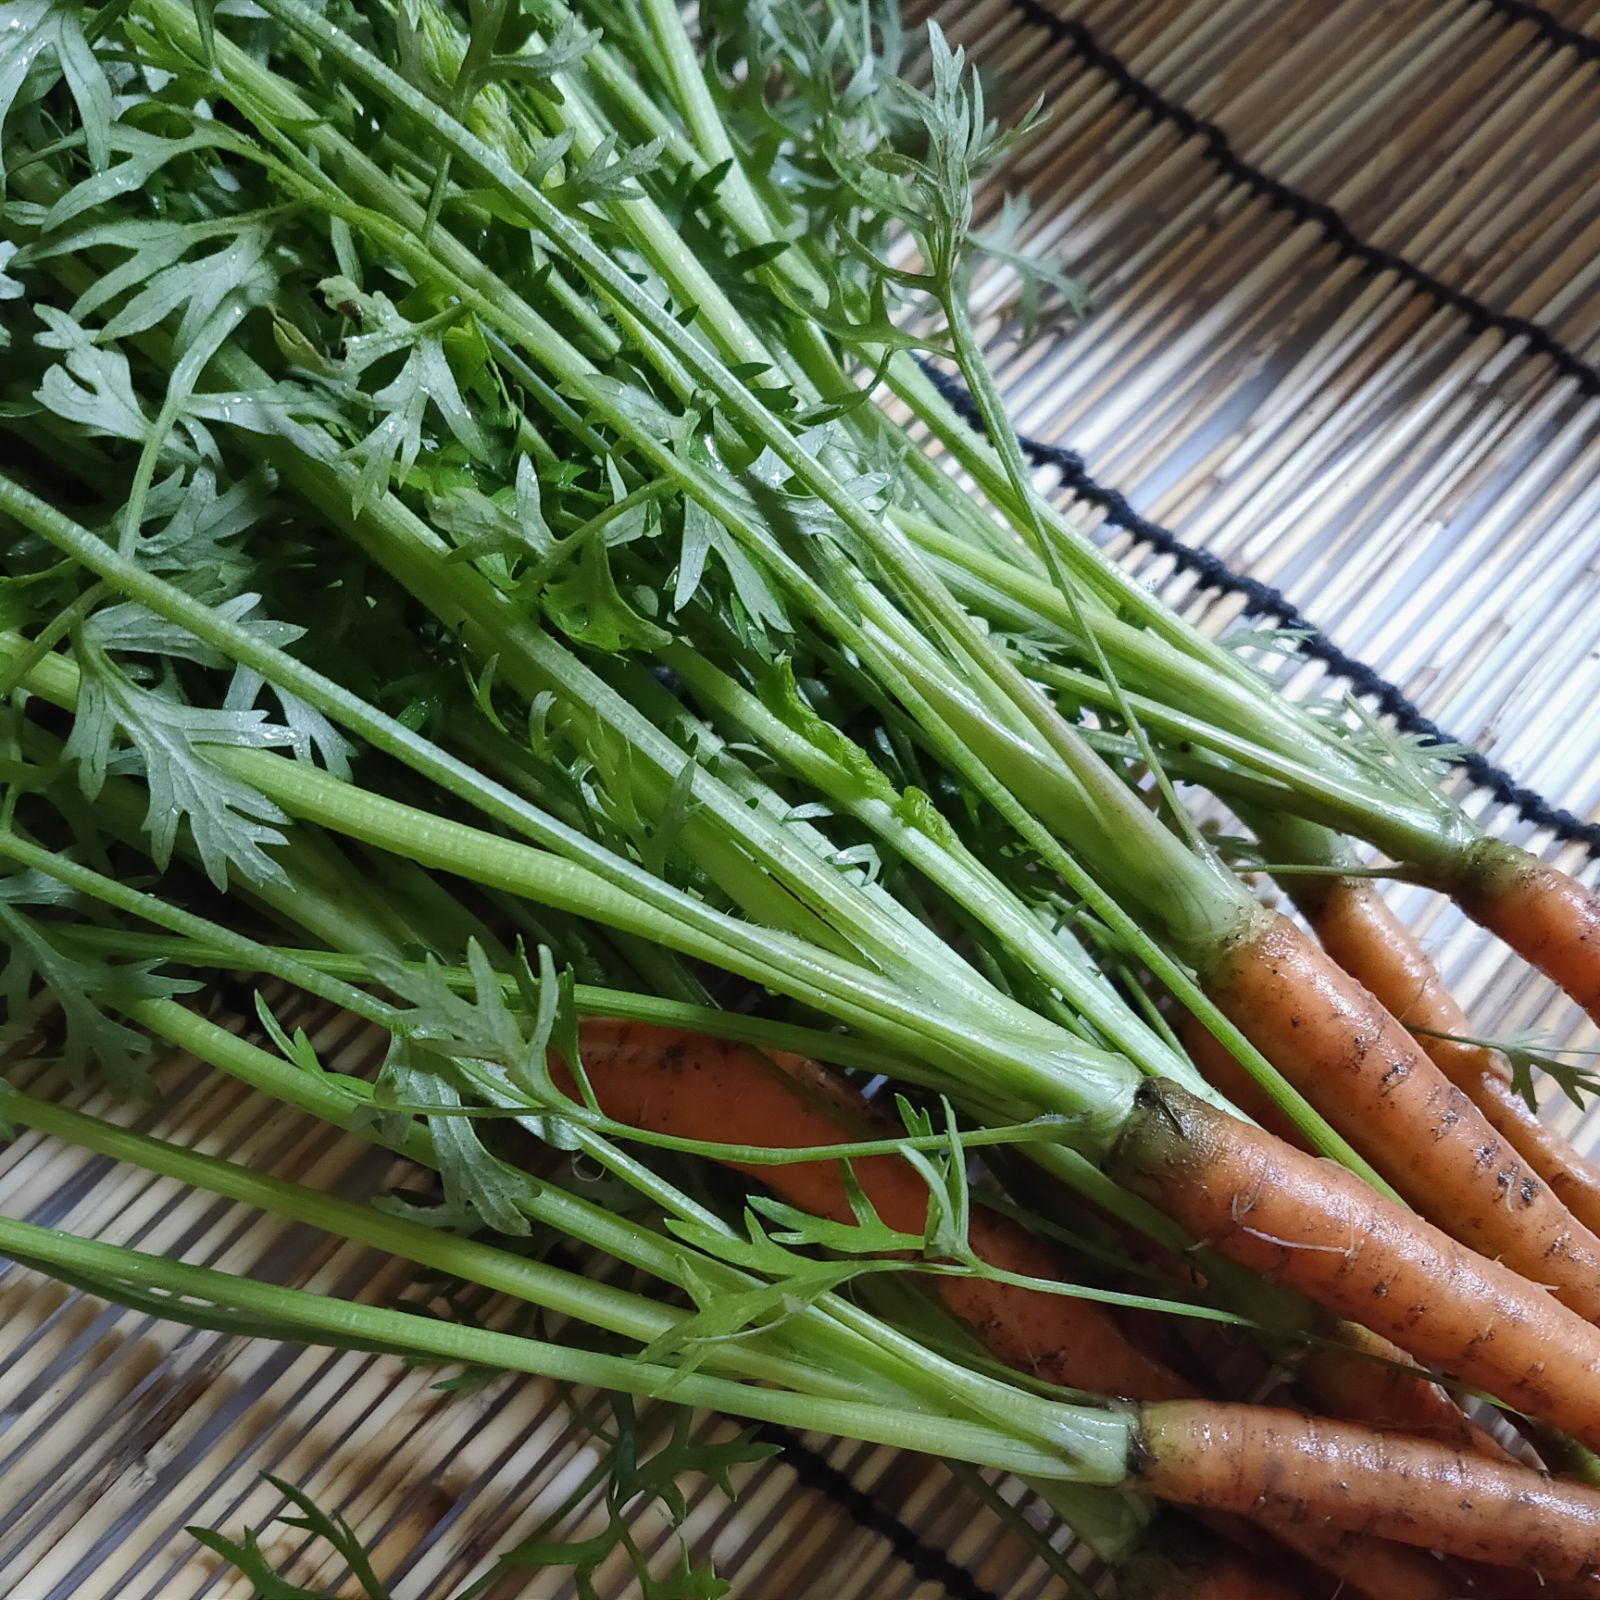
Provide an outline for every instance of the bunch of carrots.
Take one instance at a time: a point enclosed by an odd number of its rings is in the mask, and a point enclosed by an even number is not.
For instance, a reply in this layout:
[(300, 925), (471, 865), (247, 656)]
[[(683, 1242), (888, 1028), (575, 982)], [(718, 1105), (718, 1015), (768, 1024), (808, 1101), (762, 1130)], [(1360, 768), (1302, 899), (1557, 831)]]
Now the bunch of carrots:
[[(136, 1098), (154, 1050), (170, 1046), (439, 1173), (439, 1214), (333, 1200), (11, 1086), (5, 1120), (377, 1245), (590, 1330), (560, 1342), (335, 1301), (0, 1218), (0, 1251), (106, 1297), (187, 1320), (527, 1372), (927, 1450), (1023, 1475), (1138, 1596), (1600, 1594), (1600, 1173), (1539, 1120), (1361, 863), (1444, 892), (1600, 1021), (1600, 900), (1572, 877), (1477, 828), (1446, 792), (1441, 760), (1354, 707), (1291, 701), (1246, 651), (1203, 637), (1107, 560), (1034, 486), (971, 322), (972, 283), (990, 274), (1082, 311), (1076, 287), (1019, 247), (1020, 208), (977, 230), (972, 187), (1049, 108), (1001, 130), (938, 28), (912, 42), (880, 0), (703, 5), (692, 34), (670, 0), (394, 0), (384, 5), (17, 0), (0, 38), (0, 331), (6, 458), (0, 477), (0, 929), (10, 1036)], [(260, 1000), (264, 1044), (232, 1034), (185, 995), (230, 971), (349, 1009), (389, 1039), (375, 1079), (334, 1072)], [(1194, 796), (1211, 796), (1250, 829), (1301, 919), (1268, 910), (1196, 822)], [(616, 1289), (504, 1247), (537, 1226), (636, 1268), (648, 1289)], [(597, 1205), (561, 1165), (574, 1151), (618, 1181), (628, 1206)], [(928, 375), (932, 361), (965, 384), (975, 425)]]

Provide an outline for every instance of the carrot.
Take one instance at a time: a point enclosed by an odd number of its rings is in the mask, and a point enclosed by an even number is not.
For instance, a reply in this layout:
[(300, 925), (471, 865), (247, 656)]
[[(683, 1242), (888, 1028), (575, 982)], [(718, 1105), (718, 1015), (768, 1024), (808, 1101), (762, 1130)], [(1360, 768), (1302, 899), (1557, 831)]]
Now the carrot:
[(1118, 1570), (1116, 1588), (1117, 1600), (1303, 1600), (1304, 1590), (1268, 1573), (1257, 1564), (1197, 1529), (1166, 1527), (1158, 1542), (1152, 1542)]
[(1208, 1082), (1242, 1112), (1276, 1137), (1298, 1148), (1306, 1148), (1300, 1132), (1226, 1046), (1211, 1033), (1197, 1017), (1186, 1011), (1178, 1022), (1178, 1032), (1186, 1053)]
[(1213, 1000), (1351, 1143), (1379, 1167), (1400, 1194), (1424, 1216), (1485, 1256), (1502, 1261), (1534, 1283), (1548, 1285), (1568, 1306), (1590, 1321), (1600, 1320), (1600, 1240), (1575, 1219), (1386, 1010), (1285, 917), (1267, 912), (1230, 945), (1202, 976)]
[[(1315, 1595), (1318, 1600), (1458, 1600), (1480, 1592), (1439, 1560), (1407, 1546), (1367, 1537), (1360, 1533), (1298, 1528), (1299, 1539), (1284, 1542), (1329, 1574), (1319, 1581), (1313, 1572), (1267, 1575), (1260, 1566), (1194, 1527), (1165, 1527), (1160, 1538), (1130, 1560), (1117, 1572), (1117, 1600), (1276, 1600)], [(1556, 1592), (1546, 1587), (1538, 1589), (1539, 1600), (1556, 1600)]]
[(1328, 954), (1408, 1029), (1424, 1030), (1417, 1042), (1447, 1077), (1469, 1097), (1490, 1124), (1541, 1178), (1581, 1224), (1600, 1232), (1600, 1167), (1576, 1154), (1561, 1135), (1542, 1121), (1511, 1086), (1509, 1069), (1501, 1056), (1486, 1047), (1436, 1035), (1468, 1035), (1472, 1026), (1412, 931), (1399, 919), (1370, 879), (1318, 877), (1290, 881), (1289, 890)]
[[(603, 1110), (621, 1122), (681, 1137), (788, 1148), (818, 1146), (881, 1135), (860, 1099), (814, 1062), (779, 1052), (762, 1054), (735, 1043), (648, 1024), (592, 1018), (584, 1023), (581, 1040), (584, 1070)], [(931, 1286), (945, 1306), (1003, 1362), (1053, 1383), (1131, 1398), (1175, 1398), (1191, 1392), (1178, 1378), (1125, 1339), (1107, 1310), (1092, 1302), (970, 1278), (935, 1278)], [(821, 1160), (770, 1165), (727, 1163), (813, 1215), (848, 1221), (851, 1215), (840, 1161)], [(856, 1179), (886, 1224), (903, 1231), (920, 1232), (926, 1220), (927, 1187), (911, 1166), (897, 1156), (875, 1156), (852, 1162)], [(1047, 1279), (1060, 1276), (1060, 1262), (1050, 1248), (998, 1213), (974, 1206), (968, 1238), (979, 1257), (1004, 1270)]]
[[(1444, 1445), (1451, 1449), (1511, 1465), (1516, 1459), (1492, 1436), (1468, 1417), (1444, 1389), (1408, 1362), (1404, 1352), (1366, 1328), (1347, 1321), (1338, 1325), (1342, 1348), (1320, 1347), (1309, 1351), (1296, 1367), (1296, 1387), (1313, 1409), (1336, 1419)], [(1356, 1592), (1376, 1597), (1438, 1595), (1444, 1600), (1465, 1593), (1512, 1597), (1526, 1595), (1529, 1575), (1474, 1565), (1470, 1584), (1438, 1562), (1425, 1571), (1410, 1571), (1394, 1553), (1405, 1548), (1355, 1533), (1323, 1534), (1319, 1565), (1346, 1578)], [(1541, 1574), (1538, 1600), (1559, 1600), (1564, 1593), (1600, 1594), (1600, 1589), (1558, 1590)]]
[(1411, 1364), (1405, 1353), (1388, 1340), (1353, 1322), (1345, 1321), (1338, 1324), (1339, 1347), (1322, 1346), (1308, 1352), (1296, 1367), (1297, 1384), (1318, 1411), (1344, 1420), (1361, 1423), (1382, 1431), (1399, 1432), (1506, 1462), (1512, 1457), (1493, 1437), (1470, 1420), (1445, 1389)]
[[(1318, 1411), (1388, 1431), (1401, 1432), (1500, 1459), (1509, 1459), (1496, 1441), (1467, 1418), (1446, 1390), (1410, 1362), (1405, 1352), (1358, 1323), (1342, 1320), (1332, 1332), (1342, 1348), (1323, 1345), (1308, 1351), (1295, 1365), (1296, 1384)], [(1264, 1127), (1298, 1149), (1304, 1149), (1297, 1131), (1280, 1113), (1228, 1050), (1193, 1017), (1185, 1017), (1180, 1029), (1186, 1049), (1208, 1080)]]
[[(584, 1023), (580, 1040), (585, 1075), (602, 1109), (619, 1121), (689, 1139), (797, 1148), (844, 1142), (875, 1133), (867, 1106), (814, 1062), (783, 1052), (759, 1053), (739, 1044), (650, 1024), (591, 1018)], [(1105, 1308), (1090, 1302), (978, 1279), (934, 1278), (931, 1286), (950, 1312), (969, 1327), (989, 1352), (1013, 1367), (1064, 1386), (1146, 1401), (1192, 1399), (1196, 1388), (1129, 1340)], [(1347, 1594), (1382, 1600), (1402, 1591), (1413, 1600), (1447, 1600), (1452, 1592), (1438, 1563), (1375, 1541), (1265, 1521), (1272, 1532), (1298, 1552), (1338, 1577)], [(821, 1160), (772, 1165), (726, 1162), (816, 1215), (848, 1220), (850, 1209), (839, 1161)], [(1006, 1270), (1048, 1280), (1064, 1276), (1057, 1253), (1004, 1216), (974, 1205), (968, 1238), (981, 1259)], [(862, 1189), (886, 1223), (908, 1232), (922, 1228), (927, 1202), (927, 1187), (906, 1161), (887, 1155), (851, 1163)], [(1188, 1574), (1200, 1586), (1180, 1593), (1227, 1595), (1245, 1563), (1235, 1556), (1207, 1576)], [(1242, 1595), (1275, 1595), (1281, 1588), (1240, 1588)]]
[(1497, 1071), (1483, 1075), (1474, 1091), (1468, 1091), (1486, 1119), (1542, 1178), (1578, 1221), (1593, 1231), (1600, 1231), (1600, 1166), (1576, 1153), (1566, 1138), (1529, 1108), (1522, 1096)]
[(1473, 844), (1463, 864), (1442, 884), (1468, 915), (1498, 936), (1527, 961), (1556, 983), (1595, 1020), (1600, 1022), (1600, 897), (1569, 875), (1505, 841), (1482, 839)]
[[(1508, 1459), (1496, 1442), (1480, 1428), (1473, 1425), (1444, 1389), (1414, 1367), (1408, 1375), (1406, 1353), (1358, 1323), (1341, 1322), (1337, 1336), (1347, 1349), (1320, 1347), (1309, 1351), (1296, 1366), (1297, 1383), (1318, 1408), (1334, 1416), (1435, 1441), (1501, 1459)], [(1209, 1082), (1263, 1127), (1298, 1150), (1307, 1149), (1299, 1134), (1234, 1057), (1193, 1015), (1183, 1017), (1179, 1030), (1187, 1052)], [(1362, 886), (1366, 880), (1315, 880), (1320, 884), (1336, 882)]]
[[(1307, 1361), (1340, 1374), (1339, 1385), (1307, 1385), (1320, 1407), (1335, 1416), (1378, 1428), (1395, 1427), (1408, 1432), (1404, 1424), (1416, 1420), (1428, 1431), (1418, 1434), (1465, 1450), (1481, 1445), (1498, 1459), (1510, 1459), (1480, 1430), (1474, 1428), (1438, 1384), (1408, 1379), (1366, 1357), (1379, 1354), (1405, 1359), (1404, 1353), (1347, 1322), (1339, 1330), (1353, 1345), (1352, 1353), (1319, 1349)], [(1394, 1600), (1455, 1600), (1465, 1590), (1461, 1580), (1440, 1562), (1419, 1551), (1360, 1533), (1294, 1523), (1277, 1516), (1251, 1514), (1252, 1518), (1308, 1564), (1337, 1579), (1339, 1600)], [(1193, 1593), (1228, 1595), (1233, 1563), (1223, 1563)], [(1203, 1392), (1167, 1368), (1165, 1390), (1178, 1398), (1200, 1398)], [(1083, 1356), (1075, 1365), (1076, 1387), (1095, 1387), (1095, 1356)], [(1212, 1528), (1237, 1541), (1239, 1532), (1214, 1519)], [(1201, 1582), (1198, 1572), (1187, 1574), (1191, 1582)]]
[(1333, 1528), (1298, 1519), (1264, 1505), (1245, 1513), (1266, 1528), (1284, 1546), (1337, 1581), (1333, 1600), (1391, 1600), (1400, 1595), (1407, 1600), (1457, 1600), (1464, 1586), (1439, 1560), (1411, 1545), (1374, 1537), (1366, 1530)]
[(1215, 1402), (1169, 1401), (1140, 1407), (1139, 1456), (1132, 1464), (1137, 1482), (1160, 1498), (1211, 1510), (1251, 1513), (1264, 1511), (1286, 1520), (1352, 1530), (1487, 1563), (1521, 1564), (1562, 1577), (1587, 1577), (1600, 1570), (1600, 1491), (1401, 1436), (1260, 1407)]
[(1316, 1411), (1378, 1429), (1385, 1434), (1408, 1434), (1501, 1462), (1512, 1459), (1498, 1440), (1476, 1425), (1446, 1391), (1412, 1362), (1401, 1349), (1359, 1323), (1341, 1322), (1338, 1326), (1339, 1346), (1309, 1350), (1294, 1371), (1294, 1380)]
[[(877, 1135), (864, 1103), (813, 1061), (781, 1052), (759, 1053), (743, 1045), (649, 1024), (593, 1019), (584, 1022), (581, 1041), (585, 1072), (602, 1108), (620, 1121), (681, 1137), (798, 1148)], [(1104, 1308), (1092, 1302), (972, 1278), (934, 1278), (930, 1285), (942, 1302), (1000, 1361), (1061, 1386), (1143, 1400), (1193, 1397), (1199, 1392), (1169, 1366), (1139, 1348)], [(1359, 1353), (1315, 1352), (1307, 1359), (1318, 1403), (1333, 1414), (1377, 1426), (1399, 1426), (1465, 1449), (1473, 1431), (1449, 1396), (1434, 1383), (1410, 1381), (1365, 1356), (1404, 1359), (1404, 1353), (1347, 1324), (1340, 1333)], [(763, 1165), (728, 1163), (814, 1215), (847, 1221), (850, 1214), (840, 1163), (832, 1160)], [(1065, 1276), (1057, 1252), (999, 1214), (974, 1205), (968, 1237), (980, 1258), (1003, 1270), (1048, 1280)], [(890, 1227), (920, 1231), (926, 1214), (927, 1186), (898, 1156), (860, 1158), (851, 1165), (864, 1192)]]
[(1380, 1332), (1425, 1365), (1435, 1365), (1593, 1446), (1600, 1440), (1600, 1332), (1505, 1266), (1481, 1257), (1336, 1166), (1297, 1152), (1169, 1084), (1151, 1083), (1140, 1090), (1138, 1106), (1107, 1167), (1128, 1188), (1151, 1198), (1197, 1237), (1272, 1280), (1289, 1284), (1328, 1309)]

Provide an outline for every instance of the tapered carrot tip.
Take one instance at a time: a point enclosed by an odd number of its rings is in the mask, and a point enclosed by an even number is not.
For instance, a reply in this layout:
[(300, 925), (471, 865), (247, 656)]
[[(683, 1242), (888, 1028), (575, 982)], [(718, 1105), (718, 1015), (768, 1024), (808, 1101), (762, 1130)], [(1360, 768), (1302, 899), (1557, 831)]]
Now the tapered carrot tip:
[(1155, 1202), (1196, 1238), (1274, 1281), (1291, 1285), (1329, 1310), (1382, 1334), (1423, 1364), (1436, 1366), (1581, 1439), (1592, 1448), (1600, 1447), (1600, 1331), (1509, 1268), (1475, 1253), (1332, 1163), (1312, 1158), (1213, 1108), (1175, 1085), (1152, 1081), (1141, 1088), (1133, 1116), (1106, 1169), (1127, 1187)]
[(1212, 1510), (1246, 1512), (1317, 1527), (1353, 1530), (1469, 1560), (1529, 1568), (1531, 1590), (1537, 1592), (1539, 1572), (1560, 1578), (1586, 1577), (1600, 1570), (1600, 1491), (1400, 1436), (1267, 1408), (1211, 1402), (1175, 1401), (1140, 1407), (1141, 1439), (1132, 1465), (1141, 1484), (1161, 1498)]
[(1566, 873), (1505, 842), (1485, 839), (1473, 846), (1467, 867), (1450, 882), (1451, 895), (1468, 915), (1495, 934), (1559, 986), (1594, 1019), (1600, 1022), (1600, 897)]

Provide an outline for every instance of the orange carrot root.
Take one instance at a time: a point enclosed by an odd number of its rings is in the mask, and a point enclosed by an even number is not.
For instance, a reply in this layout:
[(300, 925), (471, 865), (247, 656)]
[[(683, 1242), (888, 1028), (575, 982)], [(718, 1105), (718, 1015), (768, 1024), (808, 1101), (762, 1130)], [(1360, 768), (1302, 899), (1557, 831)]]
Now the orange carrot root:
[(1576, 1153), (1566, 1138), (1529, 1108), (1523, 1097), (1504, 1079), (1497, 1075), (1482, 1078), (1475, 1092), (1468, 1091), (1488, 1121), (1539, 1175), (1579, 1222), (1592, 1231), (1600, 1231), (1600, 1166)]
[(1306, 1148), (1300, 1133), (1232, 1053), (1193, 1014), (1185, 1013), (1180, 1020), (1178, 1030), (1185, 1051), (1206, 1080), (1240, 1110), (1273, 1135), (1298, 1148)]
[(1471, 1422), (1445, 1389), (1411, 1365), (1405, 1351), (1356, 1323), (1343, 1322), (1338, 1331), (1344, 1348), (1319, 1347), (1308, 1352), (1296, 1369), (1297, 1384), (1316, 1409), (1328, 1415), (1382, 1430), (1402, 1433), (1505, 1462), (1512, 1458), (1486, 1431)]
[(1561, 871), (1519, 848), (1497, 840), (1484, 839), (1474, 844), (1464, 869), (1452, 875), (1446, 887), (1468, 916), (1493, 932), (1559, 987), (1600, 1023), (1600, 896)]
[(1117, 1600), (1304, 1600), (1303, 1590), (1263, 1571), (1258, 1564), (1197, 1530), (1166, 1528), (1159, 1543), (1147, 1547), (1119, 1569), (1116, 1587)]
[(1271, 914), (1219, 958), (1204, 976), (1208, 993), (1275, 1065), (1418, 1211), (1485, 1256), (1502, 1261), (1537, 1284), (1546, 1285), (1583, 1317), (1600, 1321), (1600, 1238), (1581, 1226), (1386, 1010), (1285, 918)]
[(1585, 1577), (1600, 1569), (1600, 1491), (1402, 1437), (1258, 1407), (1210, 1402), (1173, 1401), (1140, 1407), (1141, 1449), (1133, 1465), (1141, 1485), (1159, 1497), (1206, 1509), (1267, 1514), (1316, 1527), (1347, 1529), (1478, 1561), (1520, 1565), (1561, 1577)]
[(1460, 1600), (1464, 1587), (1459, 1577), (1433, 1556), (1413, 1546), (1373, 1537), (1365, 1531), (1335, 1529), (1298, 1522), (1286, 1516), (1266, 1514), (1260, 1518), (1282, 1544), (1337, 1581), (1329, 1600), (1456, 1600)]
[(1139, 1104), (1109, 1167), (1127, 1187), (1151, 1199), (1203, 1241), (1272, 1280), (1292, 1285), (1326, 1308), (1380, 1332), (1425, 1365), (1435, 1365), (1595, 1447), (1600, 1441), (1600, 1332), (1511, 1270), (1478, 1255), (1376, 1192), (1343, 1169), (1295, 1151), (1169, 1084), (1148, 1084), (1140, 1091)]
[(1370, 879), (1321, 877), (1294, 881), (1290, 891), (1329, 955), (1408, 1029), (1421, 1030), (1419, 1045), (1586, 1228), (1600, 1233), (1600, 1167), (1576, 1155), (1562, 1136), (1542, 1121), (1510, 1086), (1509, 1067), (1495, 1051), (1435, 1035), (1470, 1035), (1473, 1028), (1412, 931), (1399, 918)]
[[(1315, 1411), (1382, 1430), (1399, 1432), (1502, 1460), (1511, 1458), (1487, 1432), (1471, 1422), (1447, 1391), (1411, 1362), (1405, 1351), (1355, 1322), (1339, 1323), (1337, 1335), (1343, 1348), (1321, 1346), (1307, 1351), (1294, 1367), (1295, 1386)], [(1191, 1058), (1202, 1065), (1207, 1079), (1271, 1131), (1265, 1119), (1243, 1102), (1232, 1086), (1202, 1063), (1202, 1053), (1186, 1040)], [(1204, 1029), (1198, 1031), (1253, 1089), (1254, 1082)], [(1260, 1096), (1270, 1113), (1272, 1105)]]
[[(619, 1120), (684, 1137), (795, 1148), (833, 1143), (878, 1132), (868, 1109), (814, 1063), (787, 1054), (764, 1055), (734, 1044), (646, 1024), (586, 1021), (582, 1036), (584, 1070), (601, 1106)], [(1088, 1302), (978, 1280), (934, 1279), (930, 1285), (996, 1358), (1059, 1384), (1151, 1402), (1192, 1398), (1196, 1388), (1131, 1342), (1105, 1309)], [(1419, 1553), (1375, 1540), (1265, 1516), (1258, 1519), (1292, 1549), (1337, 1578), (1343, 1595), (1381, 1600), (1403, 1594), (1410, 1600), (1448, 1600), (1455, 1591), (1443, 1565)], [(1203, 1557), (1174, 1564), (1165, 1556), (1146, 1556), (1134, 1594), (1238, 1600), (1275, 1600), (1302, 1592), (1265, 1576), (1244, 1554), (1219, 1552), (1202, 1542)], [(974, 1206), (968, 1235), (980, 1258), (1011, 1271), (1044, 1279), (1064, 1276), (1057, 1254), (1004, 1217)], [(739, 1167), (799, 1206), (842, 1221), (850, 1214), (838, 1161)], [(852, 1163), (863, 1190), (886, 1221), (909, 1232), (922, 1226), (926, 1187), (907, 1164), (893, 1156)], [(1407, 1381), (1356, 1357), (1364, 1399)], [(1440, 1397), (1455, 1417), (1454, 1438), (1468, 1425), (1436, 1385), (1412, 1383), (1411, 1388)], [(1250, 1543), (1244, 1529), (1233, 1529), (1228, 1536)]]
[[(800, 1148), (893, 1134), (863, 1103), (813, 1062), (782, 1053), (761, 1054), (741, 1045), (652, 1025), (596, 1019), (585, 1022), (581, 1038), (585, 1072), (602, 1108), (617, 1120), (654, 1131), (708, 1141)], [(1130, 1343), (1104, 1308), (1091, 1302), (970, 1278), (935, 1278), (929, 1284), (951, 1313), (968, 1325), (999, 1360), (1052, 1383), (1124, 1397), (1165, 1398), (1192, 1393), (1174, 1374)], [(851, 1215), (840, 1162), (831, 1160), (767, 1165), (726, 1164), (747, 1174), (791, 1203), (818, 1216), (849, 1222)], [(1017, 1274), (1055, 1281), (1066, 1276), (1056, 1253), (1010, 1220), (982, 1207), (972, 1208), (968, 1240), (983, 1261)], [(902, 1231), (920, 1233), (926, 1220), (928, 1189), (909, 1164), (894, 1155), (853, 1161), (856, 1179), (884, 1221)]]

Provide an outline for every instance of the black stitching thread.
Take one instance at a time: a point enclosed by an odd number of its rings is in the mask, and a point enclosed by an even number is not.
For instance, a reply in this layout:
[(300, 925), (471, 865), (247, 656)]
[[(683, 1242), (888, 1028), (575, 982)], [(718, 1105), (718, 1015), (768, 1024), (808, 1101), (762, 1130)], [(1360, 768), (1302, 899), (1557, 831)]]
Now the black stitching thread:
[[(1023, 437), (1019, 441), (1025, 454), (1036, 466), (1053, 468), (1061, 475), (1063, 486), (1078, 498), (1102, 508), (1107, 522), (1164, 554), (1213, 589), (1238, 595), (1246, 601), (1246, 611), (1300, 633), (1300, 652), (1322, 662), (1350, 684), (1355, 693), (1367, 696), (1404, 731), (1440, 745), (1464, 745), (1435, 724), (1396, 686), (1363, 661), (1346, 653), (1315, 625), (1278, 588), (1236, 572), (1214, 554), (1188, 545), (1167, 529), (1138, 514), (1120, 492), (1102, 486), (1089, 476), (1082, 456), (1065, 447)], [(1480, 752), (1468, 748), (1450, 759), (1475, 783), (1530, 824), (1550, 830), (1557, 838), (1582, 843), (1591, 854), (1600, 858), (1600, 822), (1587, 822), (1522, 784)], [(965, 386), (951, 375), (927, 365), (923, 368), (946, 401), (970, 423), (981, 428), (981, 420)]]
[(996, 1594), (980, 1585), (968, 1571), (925, 1543), (875, 1499), (789, 1429), (770, 1423), (757, 1426), (756, 1436), (779, 1447), (783, 1458), (804, 1485), (836, 1501), (858, 1525), (882, 1537), (920, 1582), (940, 1586), (952, 1600), (1000, 1600)]
[[(1200, 139), (1205, 156), (1230, 179), (1300, 223), (1318, 226), (1325, 240), (1373, 273), (1392, 273), (1438, 304), (1461, 315), (1474, 336), (1495, 329), (1509, 341), (1524, 340), (1529, 350), (1547, 358), (1561, 375), (1573, 379), (1583, 394), (1600, 397), (1600, 371), (1564, 345), (1549, 330), (1531, 319), (1491, 310), (1469, 294), (1446, 283), (1414, 263), (1361, 237), (1333, 206), (1291, 188), (1239, 155), (1220, 126), (1160, 93), (1106, 48), (1085, 23), (1053, 13), (1041, 0), (1007, 0), (1013, 10), (1031, 24), (1048, 32), (1111, 82), (1119, 94), (1156, 119), (1176, 128), (1186, 139)], [(1552, 42), (1571, 31), (1537, 7), (1514, 0), (1486, 0), (1490, 6), (1515, 20), (1533, 21)], [(1582, 43), (1600, 55), (1600, 45), (1576, 34), (1562, 43)]]
[(1600, 61), (1600, 41), (1562, 22), (1542, 7), (1524, 0), (1481, 0), (1491, 10), (1508, 23), (1525, 22), (1532, 25), (1538, 38), (1556, 48), (1573, 48), (1583, 60)]

